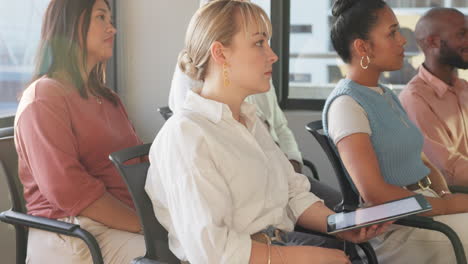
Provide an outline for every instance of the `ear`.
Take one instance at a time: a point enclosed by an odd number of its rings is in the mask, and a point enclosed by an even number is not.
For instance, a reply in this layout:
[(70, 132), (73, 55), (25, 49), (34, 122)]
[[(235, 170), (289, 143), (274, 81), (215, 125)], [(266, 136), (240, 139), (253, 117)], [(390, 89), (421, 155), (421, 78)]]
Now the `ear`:
[(425, 40), (428, 48), (435, 48), (439, 49), (441, 46), (441, 40), (440, 36), (436, 35), (429, 35)]
[(221, 65), (225, 63), (226, 61), (225, 51), (226, 49), (221, 42), (217, 41), (213, 42), (210, 48), (211, 57), (215, 63)]
[(357, 55), (360, 57), (366, 56), (370, 55), (370, 49), (369, 44), (365, 41), (361, 39), (355, 39), (353, 42), (353, 48)]

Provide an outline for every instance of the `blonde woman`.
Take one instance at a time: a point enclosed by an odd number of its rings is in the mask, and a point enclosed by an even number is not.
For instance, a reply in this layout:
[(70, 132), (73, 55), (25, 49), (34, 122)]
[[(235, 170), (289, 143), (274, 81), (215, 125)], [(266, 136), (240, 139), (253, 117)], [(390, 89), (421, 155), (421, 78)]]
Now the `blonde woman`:
[[(342, 250), (328, 248), (332, 243), (318, 241), (310, 235), (291, 232), (296, 224), (309, 229), (325, 232), (326, 226), (326, 216), (333, 213), (315, 196), (309, 192), (309, 182), (305, 176), (295, 173), (289, 161), (275, 143), (255, 113), (255, 107), (243, 101), (248, 95), (269, 91), (272, 65), (278, 59), (267, 43), (271, 32), (271, 24), (263, 10), (256, 5), (246, 2), (219, 0), (206, 5), (194, 15), (187, 31), (185, 49), (181, 52), (179, 60), (181, 69), (193, 79), (205, 81), (202, 88), (189, 92), (183, 108), (166, 123), (157, 136), (150, 152), (151, 163), (146, 184), (146, 190), (152, 200), (157, 217), (169, 232), (170, 248), (179, 259), (195, 264), (226, 263), (351, 263)], [(340, 233), (337, 237), (356, 242), (364, 241), (381, 233), (386, 229), (386, 225)]]

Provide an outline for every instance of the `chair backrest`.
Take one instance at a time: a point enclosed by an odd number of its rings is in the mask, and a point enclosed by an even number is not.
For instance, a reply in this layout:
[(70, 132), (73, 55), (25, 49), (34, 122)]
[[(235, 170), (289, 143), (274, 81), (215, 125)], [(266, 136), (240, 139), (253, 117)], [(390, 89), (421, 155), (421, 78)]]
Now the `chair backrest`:
[(162, 115), (165, 120), (167, 121), (173, 114), (172, 110), (167, 106), (162, 107), (158, 108), (158, 112)]
[(359, 195), (355, 192), (350, 183), (347, 177), (345, 172), (346, 170), (343, 165), (339, 157), (333, 148), (329, 139), (323, 132), (323, 126), (321, 120), (317, 120), (306, 125), (306, 130), (310, 132), (315, 138), (318, 142), (326, 154), (332, 166), (339, 183), (341, 192), (342, 192), (343, 200), (340, 204), (335, 207), (335, 211), (350, 211), (354, 210), (358, 207), (359, 203)]
[[(23, 192), (23, 188), (18, 176), (18, 158), (14, 142), (14, 127), (0, 128), (0, 170), (0, 174), (3, 174), (7, 183), (10, 196), (11, 208), (14, 211), (23, 213), (27, 213)], [(26, 257), (27, 241), (28, 231), (24, 226), (17, 225), (15, 226), (16, 240), (16, 247), (17, 263), (24, 263)]]
[(5, 171), (6, 180), (10, 192), (10, 196), (12, 205), (12, 210), (19, 212), (26, 213), (25, 201), (23, 195), (23, 190), (22, 185), (18, 177), (18, 158), (14, 142), (13, 128), (2, 128), (0, 131), (0, 160), (2, 164)]
[(145, 162), (129, 165), (123, 164), (127, 161), (137, 158), (141, 158), (147, 156), (150, 150), (151, 144), (146, 144), (138, 146), (132, 147), (110, 154), (110, 158), (117, 168), (124, 179), (130, 192), (134, 203), (143, 229), (147, 254), (144, 257), (154, 260), (164, 261), (168, 263), (179, 263), (179, 260), (173, 255), (168, 246), (168, 234), (164, 227), (159, 222), (155, 216), (151, 201), (144, 189), (149, 166), (149, 162)]

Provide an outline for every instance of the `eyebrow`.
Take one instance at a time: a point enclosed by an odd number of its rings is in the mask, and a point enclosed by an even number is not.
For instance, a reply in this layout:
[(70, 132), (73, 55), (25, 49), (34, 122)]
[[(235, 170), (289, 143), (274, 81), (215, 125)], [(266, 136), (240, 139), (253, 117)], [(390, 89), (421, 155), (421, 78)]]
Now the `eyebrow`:
[(267, 36), (266, 32), (257, 32), (251, 35), (253, 36), (262, 35), (262, 36), (267, 37)]
[(399, 23), (397, 23), (392, 25), (388, 28), (398, 28), (399, 27)]
[(107, 13), (110, 11), (108, 9), (100, 8), (99, 8), (95, 11), (101, 11)]

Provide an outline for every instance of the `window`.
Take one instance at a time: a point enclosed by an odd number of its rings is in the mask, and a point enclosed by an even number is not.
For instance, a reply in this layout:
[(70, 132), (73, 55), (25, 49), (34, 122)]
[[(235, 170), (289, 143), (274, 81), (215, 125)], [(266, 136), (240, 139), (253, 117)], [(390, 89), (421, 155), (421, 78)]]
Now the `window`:
[(13, 116), (16, 110), (17, 104), (17, 98), (19, 94), (30, 80), (32, 74), (34, 58), (40, 34), (41, 21), (49, 0), (17, 0), (15, 1), (3, 1), (0, 11), (0, 119)]
[[(272, 40), (272, 46), (281, 59), (275, 65), (273, 78), (282, 108), (297, 109), (322, 110), (325, 100), (336, 84), (346, 73), (346, 67), (334, 50), (329, 36), (333, 18), (330, 13), (334, 0), (311, 1), (307, 0), (285, 0), (281, 1), (271, 1), (271, 11), (273, 19), (274, 32)], [(402, 34), (408, 39), (405, 48), (405, 57), (403, 70), (393, 72), (387, 72), (382, 75), (381, 82), (386, 83), (397, 92), (416, 74), (417, 67), (421, 64), (424, 58), (418, 47), (414, 38), (413, 31), (416, 23), (422, 14), (432, 7), (444, 6), (457, 8), (468, 15), (468, 0), (387, 0), (388, 4), (392, 7), (400, 22)], [(461, 71), (460, 75), (468, 79), (468, 71)], [(277, 75), (281, 75), (278, 79)]]
[[(18, 102), (17, 98), (31, 79), (34, 68), (34, 61), (38, 46), (43, 15), (50, 0), (16, 0), (14, 1), (2, 1), (0, 11), (0, 127), (11, 126)], [(114, 82), (115, 61), (111, 61), (108, 70), (108, 83), (110, 87), (115, 87)]]

